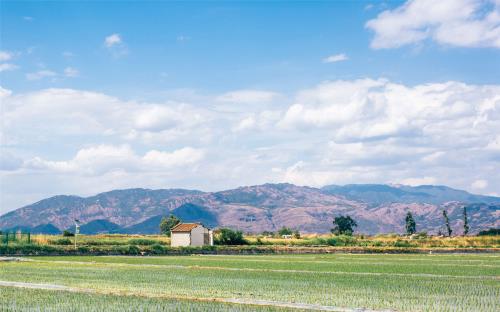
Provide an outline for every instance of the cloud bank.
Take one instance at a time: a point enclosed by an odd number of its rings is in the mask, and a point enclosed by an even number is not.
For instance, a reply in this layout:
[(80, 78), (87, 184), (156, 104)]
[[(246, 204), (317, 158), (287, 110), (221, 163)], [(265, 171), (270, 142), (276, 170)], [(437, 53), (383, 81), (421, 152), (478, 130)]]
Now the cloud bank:
[(500, 164), (500, 85), (473, 85), (455, 81), (410, 86), (383, 79), (366, 79), (326, 81), (286, 96), (267, 90), (236, 90), (217, 95), (200, 95), (201, 101), (166, 100), (157, 102), (126, 100), (102, 93), (71, 89), (47, 89), (26, 93), (14, 93), (2, 87), (2, 125), (0, 136), (3, 145), (0, 172), (3, 190), (8, 196), (2, 200), (2, 209), (11, 209), (52, 194), (65, 193), (86, 195), (115, 188), (136, 187), (164, 188), (181, 187), (211, 190), (268, 182), (287, 182), (316, 186), (328, 184), (363, 183), (443, 184), (487, 194), (497, 193), (500, 177), (493, 174)]

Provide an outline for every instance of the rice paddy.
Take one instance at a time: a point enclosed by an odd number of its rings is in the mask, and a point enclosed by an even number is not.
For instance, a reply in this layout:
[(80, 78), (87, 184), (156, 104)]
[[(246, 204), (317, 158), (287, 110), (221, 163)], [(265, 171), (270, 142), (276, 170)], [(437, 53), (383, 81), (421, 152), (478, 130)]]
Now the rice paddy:
[[(263, 311), (297, 311), (306, 310), (353, 311), (357, 309), (401, 311), (500, 311), (500, 254), (380, 255), (325, 254), (320, 255), (190, 256), (146, 257), (118, 256), (89, 257), (38, 257), (26, 258), (22, 261), (0, 262), (0, 291), (1, 310), (10, 311)], [(19, 288), (26, 284), (13, 286), (12, 282), (28, 283), (33, 289)], [(56, 285), (62, 287), (57, 289), (47, 289), (39, 285)]]

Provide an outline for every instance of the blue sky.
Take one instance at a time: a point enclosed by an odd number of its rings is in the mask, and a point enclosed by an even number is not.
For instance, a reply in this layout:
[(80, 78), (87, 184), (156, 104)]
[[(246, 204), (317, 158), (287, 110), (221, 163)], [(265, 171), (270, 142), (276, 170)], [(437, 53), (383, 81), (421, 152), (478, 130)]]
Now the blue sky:
[(122, 1), (98, 2), (56, 1), (25, 2), (1, 1), (1, 46), (2, 128), (1, 213), (50, 195), (65, 193), (84, 195), (123, 187), (180, 187), (212, 190), (268, 182), (290, 182), (305, 185), (360, 183), (444, 184), (478, 193), (499, 194), (499, 178), (490, 174), (499, 167), (500, 63), (500, 4), (493, 0), (449, 0), (438, 3), (428, 0), (408, 1), (274, 1), (144, 2)]

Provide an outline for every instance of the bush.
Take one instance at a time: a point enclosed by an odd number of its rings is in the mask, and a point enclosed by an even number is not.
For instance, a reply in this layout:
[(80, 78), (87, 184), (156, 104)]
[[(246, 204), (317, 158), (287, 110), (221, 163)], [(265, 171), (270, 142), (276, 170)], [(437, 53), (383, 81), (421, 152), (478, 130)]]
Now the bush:
[(279, 236), (290, 235), (294, 234), (293, 233), (292, 229), (286, 227), (282, 227), (278, 232)]
[(354, 238), (350, 236), (346, 235), (338, 235), (340, 236), (328, 238), (326, 241), (328, 245), (333, 246), (345, 246), (356, 245), (357, 240)]
[(54, 245), (71, 245), (72, 243), (72, 241), (68, 238), (60, 238), (62, 239), (51, 240), (50, 243)]
[(62, 235), (65, 237), (71, 237), (75, 236), (75, 234), (67, 230), (64, 230)]
[(500, 235), (500, 228), (489, 228), (491, 229), (481, 231), (477, 234), (480, 236), (491, 236)]
[(157, 244), (162, 244), (163, 242), (151, 239), (148, 239), (138, 238), (136, 239), (132, 239), (128, 241), (128, 243), (134, 245), (149, 246)]
[(138, 246), (134, 245), (129, 245), (128, 248), (127, 254), (132, 255), (136, 255), (140, 254), (140, 250)]
[(219, 234), (215, 237), (214, 242), (215, 244), (220, 245), (244, 245), (248, 243), (243, 237), (243, 233), (240, 231), (234, 231), (228, 228), (222, 228)]
[(159, 244), (152, 244), (150, 248), (151, 253), (156, 254), (164, 254), (166, 249), (165, 248), (165, 247)]
[(412, 244), (407, 241), (402, 240), (398, 240), (393, 243), (394, 248), (395, 247), (406, 247), (404, 248), (410, 247), (414, 247), (416, 246)]

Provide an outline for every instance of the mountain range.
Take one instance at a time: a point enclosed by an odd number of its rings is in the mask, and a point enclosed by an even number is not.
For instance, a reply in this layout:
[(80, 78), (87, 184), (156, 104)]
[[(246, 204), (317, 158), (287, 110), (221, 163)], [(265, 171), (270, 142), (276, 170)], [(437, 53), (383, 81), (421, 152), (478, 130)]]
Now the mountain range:
[(0, 216), (0, 230), (26, 229), (34, 233), (46, 233), (55, 234), (72, 227), (75, 219), (82, 221), (81, 232), (86, 234), (103, 233), (138, 233), (149, 234), (158, 233), (161, 217), (173, 214), (186, 222), (201, 222), (210, 227), (229, 227), (252, 233), (276, 230), (285, 226), (307, 233), (323, 233), (331, 231), (333, 217), (348, 214), (358, 222), (357, 232), (369, 234), (384, 233), (403, 233), (406, 211), (412, 211), (417, 224), (417, 230), (436, 233), (444, 227), (442, 211), (447, 210), (454, 233), (461, 234), (463, 222), (463, 208), (467, 207), (472, 234), (493, 227), (500, 227), (500, 197), (477, 195), (444, 186), (423, 185), (418, 186), (370, 184), (332, 185), (318, 188), (283, 183), (248, 186), (217, 192), (178, 189), (135, 189), (115, 190), (87, 197), (61, 195), (48, 198), (10, 212)]

